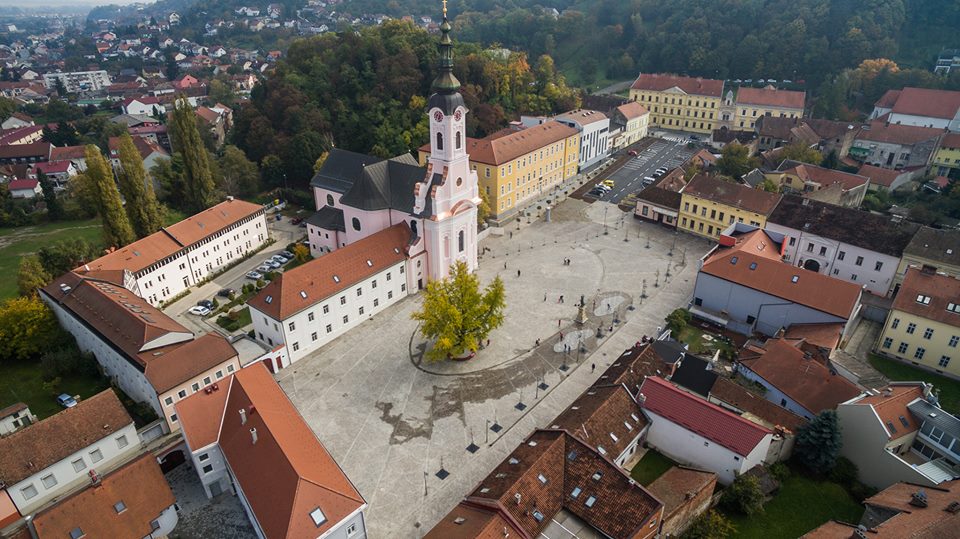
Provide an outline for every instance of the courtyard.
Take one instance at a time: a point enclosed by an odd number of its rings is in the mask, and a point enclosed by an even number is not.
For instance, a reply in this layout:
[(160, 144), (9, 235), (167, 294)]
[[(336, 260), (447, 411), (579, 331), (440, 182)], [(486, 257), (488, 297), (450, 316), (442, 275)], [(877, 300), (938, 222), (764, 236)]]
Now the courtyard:
[[(594, 381), (625, 350), (645, 335), (653, 335), (667, 313), (688, 302), (696, 278), (697, 260), (711, 247), (706, 241), (637, 221), (610, 203), (587, 204), (572, 198), (551, 211), (551, 222), (515, 223), (481, 242), (480, 279), (483, 284), (500, 275), (506, 285), (507, 303), (504, 325), (491, 335), (489, 344), (468, 362), (426, 362), (422, 355), (427, 346), (409, 315), (421, 306), (421, 296), (409, 297), (313, 354), (277, 374), (278, 381), (304, 417), (368, 502), (367, 525), (370, 537), (418, 537), (423, 535), (535, 428), (544, 427)], [(585, 324), (576, 323), (581, 295), (584, 299)]]

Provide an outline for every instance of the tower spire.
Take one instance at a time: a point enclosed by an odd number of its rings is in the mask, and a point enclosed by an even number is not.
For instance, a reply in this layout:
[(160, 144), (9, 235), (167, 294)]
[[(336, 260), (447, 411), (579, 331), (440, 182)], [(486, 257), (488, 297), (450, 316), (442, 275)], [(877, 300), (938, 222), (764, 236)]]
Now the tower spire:
[(453, 58), (452, 41), (450, 37), (451, 26), (447, 18), (447, 0), (443, 0), (443, 20), (440, 27), (441, 33), (441, 38), (438, 46), (440, 54), (439, 65), (439, 73), (432, 85), (433, 91), (441, 93), (453, 93), (459, 90), (461, 84), (453, 74)]

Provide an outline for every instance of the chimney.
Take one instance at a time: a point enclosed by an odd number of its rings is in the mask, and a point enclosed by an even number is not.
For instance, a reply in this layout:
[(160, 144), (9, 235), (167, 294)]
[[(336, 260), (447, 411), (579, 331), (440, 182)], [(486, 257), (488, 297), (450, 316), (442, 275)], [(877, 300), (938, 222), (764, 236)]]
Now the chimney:
[(638, 404), (642, 406), (645, 403), (646, 397), (643, 393), (639, 393), (637, 396), (637, 400)]
[(245, 425), (247, 421), (246, 410), (242, 408), (239, 411), (240, 416), (241, 420), (241, 425)]
[(101, 482), (100, 477), (98, 473), (95, 469), (91, 469), (88, 473), (90, 479), (93, 486), (100, 486)]
[(256, 428), (252, 428), (251, 427), (250, 432), (252, 439), (252, 444), (256, 444), (258, 439), (257, 430)]
[(514, 497), (517, 505), (520, 505), (522, 497), (520, 493), (515, 493)]

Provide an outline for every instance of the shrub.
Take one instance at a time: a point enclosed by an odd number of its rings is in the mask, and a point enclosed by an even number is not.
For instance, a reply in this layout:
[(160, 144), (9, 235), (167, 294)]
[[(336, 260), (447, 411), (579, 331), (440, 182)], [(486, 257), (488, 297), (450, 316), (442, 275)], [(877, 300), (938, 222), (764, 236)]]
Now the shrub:
[(227, 313), (227, 318), (228, 318), (232, 321), (237, 321), (240, 317), (240, 312), (238, 311), (231, 311)]
[(802, 463), (814, 473), (822, 475), (829, 473), (833, 469), (836, 462), (842, 442), (836, 411), (832, 410), (824, 410), (813, 420), (799, 429), (797, 434), (794, 454), (798, 461)]
[(735, 480), (722, 494), (720, 502), (729, 509), (737, 511), (745, 515), (749, 516), (763, 511), (763, 507), (764, 497), (757, 477), (750, 475), (740, 475)]
[(791, 472), (788, 466), (783, 462), (778, 462), (768, 467), (769, 473), (778, 481), (782, 483), (784, 481), (790, 476)]
[(849, 489), (858, 479), (858, 467), (851, 461), (844, 457), (838, 457), (834, 466), (829, 474), (829, 478), (833, 481), (838, 483)]
[(875, 495), (878, 493), (878, 489), (858, 481), (854, 481), (847, 490), (852, 497), (858, 502), (862, 502), (866, 499)]
[(693, 316), (686, 309), (676, 309), (665, 318), (668, 329), (669, 328), (674, 339), (678, 338), (679, 334), (689, 323)]
[(682, 535), (683, 539), (724, 539), (736, 533), (736, 528), (732, 522), (719, 512), (714, 510), (710, 510), (700, 515)]
[(87, 376), (98, 376), (99, 368), (95, 358), (92, 354), (81, 352), (73, 342), (69, 345), (61, 348), (51, 350), (43, 354), (40, 359), (44, 380), (51, 380), (58, 377), (74, 375)]

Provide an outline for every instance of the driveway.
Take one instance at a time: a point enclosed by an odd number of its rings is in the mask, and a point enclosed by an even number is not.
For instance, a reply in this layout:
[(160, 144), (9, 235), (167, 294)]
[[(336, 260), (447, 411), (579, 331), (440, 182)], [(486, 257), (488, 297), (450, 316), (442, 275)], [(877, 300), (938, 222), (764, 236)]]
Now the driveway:
[(630, 194), (641, 191), (644, 187), (643, 182), (644, 177), (653, 177), (656, 170), (661, 167), (671, 169), (681, 165), (694, 153), (682, 143), (660, 139), (656, 139), (648, 146), (639, 152), (637, 156), (627, 161), (615, 172), (605, 174), (601, 177), (612, 180), (615, 184), (612, 189), (602, 196), (600, 200), (607, 202), (617, 203)]
[[(696, 274), (696, 260), (709, 248), (705, 242), (632, 219), (610, 203), (587, 204), (571, 198), (554, 209), (551, 223), (537, 221), (508, 235), (486, 239), (478, 273), (483, 284), (501, 276), (506, 288), (507, 305), (504, 325), (491, 335), (490, 344), (469, 362), (428, 363), (422, 358), (426, 345), (410, 315), (421, 306), (421, 295), (407, 298), (277, 375), (281, 386), (368, 502), (369, 537), (420, 537), (437, 522), (533, 429), (547, 426), (627, 348), (662, 325), (664, 316), (689, 300)], [(580, 295), (584, 295), (588, 320), (582, 328), (574, 322)]]

